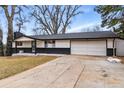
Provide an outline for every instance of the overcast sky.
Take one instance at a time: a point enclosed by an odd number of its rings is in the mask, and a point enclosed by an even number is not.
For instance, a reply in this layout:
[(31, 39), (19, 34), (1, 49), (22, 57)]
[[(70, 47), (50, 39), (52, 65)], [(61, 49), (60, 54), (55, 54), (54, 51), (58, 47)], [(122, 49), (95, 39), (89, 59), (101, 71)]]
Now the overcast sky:
[[(95, 5), (84, 5), (80, 8), (81, 10), (82, 12), (83, 10), (83, 14), (81, 14), (75, 17), (72, 21), (72, 23), (68, 29), (67, 33), (68, 32), (80, 32), (81, 30), (81, 29), (89, 27), (96, 25), (102, 24), (101, 23), (101, 18), (99, 14), (94, 11), (94, 9)], [(4, 44), (6, 41), (6, 35), (7, 31), (6, 18), (4, 16), (4, 12), (0, 9), (1, 14), (0, 15), (0, 21), (1, 19), (0, 24), (1, 24), (4, 31), (3, 33), (4, 35), (4, 39), (3, 37)], [(28, 35), (29, 35), (33, 34), (32, 29), (33, 29), (34, 21), (33, 19), (31, 22), (26, 24), (26, 29), (22, 31), (24, 33)], [(27, 10), (23, 11), (25, 12), (25, 14), (29, 12)]]

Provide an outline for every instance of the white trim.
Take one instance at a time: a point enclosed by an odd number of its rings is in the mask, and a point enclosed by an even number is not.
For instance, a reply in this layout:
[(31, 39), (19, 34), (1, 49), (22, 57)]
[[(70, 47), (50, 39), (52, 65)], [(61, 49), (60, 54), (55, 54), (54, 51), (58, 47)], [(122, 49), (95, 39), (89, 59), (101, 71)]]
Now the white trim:
[(24, 36), (21, 37), (14, 40), (15, 41), (33, 41), (35, 40)]

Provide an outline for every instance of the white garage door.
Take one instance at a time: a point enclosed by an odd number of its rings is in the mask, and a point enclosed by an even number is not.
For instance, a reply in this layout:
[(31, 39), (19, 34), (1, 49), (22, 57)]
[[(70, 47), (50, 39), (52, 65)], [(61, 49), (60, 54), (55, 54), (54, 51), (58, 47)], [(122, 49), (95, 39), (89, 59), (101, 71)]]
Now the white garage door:
[(105, 56), (106, 54), (106, 41), (71, 41), (71, 54), (77, 54), (88, 55), (92, 55)]
[(119, 56), (124, 56), (124, 40), (118, 39), (116, 41), (116, 55)]

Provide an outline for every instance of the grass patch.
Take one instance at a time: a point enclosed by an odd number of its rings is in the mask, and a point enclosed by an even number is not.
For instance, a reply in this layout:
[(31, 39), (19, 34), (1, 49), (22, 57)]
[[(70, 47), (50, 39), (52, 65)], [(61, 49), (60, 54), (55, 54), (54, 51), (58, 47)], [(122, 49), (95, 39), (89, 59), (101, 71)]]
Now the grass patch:
[(28, 57), (23, 57), (25, 56), (21, 57), (17, 57), (15, 56), (13, 57), (0, 57), (0, 79), (2, 79), (16, 74), (26, 70), (30, 69), (39, 65), (47, 62), (56, 58), (58, 57), (52, 56), (42, 56)]

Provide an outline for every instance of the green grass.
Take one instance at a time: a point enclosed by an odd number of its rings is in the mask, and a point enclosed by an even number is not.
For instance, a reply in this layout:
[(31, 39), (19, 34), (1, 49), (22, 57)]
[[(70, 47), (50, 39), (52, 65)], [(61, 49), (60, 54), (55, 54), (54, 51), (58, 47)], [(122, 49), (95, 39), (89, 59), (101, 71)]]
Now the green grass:
[(0, 79), (2, 79), (16, 74), (26, 70), (30, 69), (39, 65), (47, 62), (56, 58), (58, 57), (50, 56), (44, 56), (30, 57), (23, 57), (25, 56), (19, 57), (14, 57), (16, 56), (12, 57), (0, 57)]

